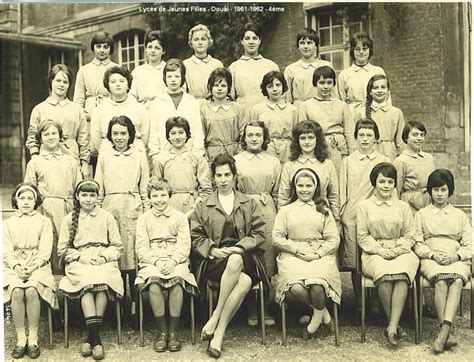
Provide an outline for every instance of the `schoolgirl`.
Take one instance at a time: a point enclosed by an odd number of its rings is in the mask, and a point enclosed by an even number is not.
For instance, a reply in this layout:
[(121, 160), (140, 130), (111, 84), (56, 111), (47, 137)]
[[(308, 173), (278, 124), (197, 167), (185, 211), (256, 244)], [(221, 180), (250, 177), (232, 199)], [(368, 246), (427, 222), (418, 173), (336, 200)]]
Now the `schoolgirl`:
[(376, 165), (370, 173), (370, 181), (375, 190), (374, 196), (360, 203), (356, 216), (357, 234), (357, 241), (362, 250), (362, 272), (373, 280), (389, 324), (383, 333), (391, 347), (399, 347), (399, 323), (408, 292), (408, 286), (413, 283), (419, 264), (419, 259), (413, 251), (415, 231), (413, 217), (409, 207), (405, 202), (397, 199), (393, 192), (396, 186), (397, 178), (397, 171), (391, 163), (383, 162)]
[(212, 186), (210, 178), (209, 166), (207, 160), (201, 155), (193, 153), (185, 147), (186, 143), (191, 136), (190, 127), (186, 119), (179, 117), (170, 117), (166, 122), (166, 136), (171, 146), (169, 150), (164, 150), (157, 155), (154, 160), (153, 176), (165, 178), (172, 193), (170, 197), (169, 204), (172, 208), (184, 213), (189, 218), (198, 202), (212, 193)]
[(31, 114), (26, 144), (32, 158), (39, 154), (40, 150), (40, 144), (36, 137), (38, 126), (43, 120), (49, 119), (58, 122), (62, 127), (63, 133), (60, 141), (61, 151), (80, 162), (82, 174), (86, 178), (90, 177), (89, 165), (90, 159), (89, 136), (88, 126), (86, 120), (86, 116), (82, 108), (68, 99), (67, 94), (69, 87), (73, 82), (73, 76), (70, 68), (63, 64), (56, 64), (50, 69), (48, 77), (49, 93), (48, 98), (34, 107)]
[(435, 169), (434, 159), (432, 155), (423, 151), (422, 150), (426, 135), (426, 128), (423, 123), (416, 121), (409, 121), (402, 131), (402, 141), (408, 145), (397, 158), (392, 162), (397, 170), (398, 179), (397, 184), (400, 199), (406, 201), (410, 206), (413, 214), (428, 205), (431, 202), (430, 195), (427, 191), (427, 183), (428, 177)]
[(328, 201), (329, 207), (336, 221), (339, 222), (339, 207), (338, 178), (336, 170), (333, 163), (329, 158), (328, 149), (321, 126), (316, 122), (307, 120), (297, 124), (292, 133), (291, 151), (290, 160), (283, 165), (279, 190), (278, 201), (279, 208), (289, 203), (291, 186), (291, 181), (295, 173), (302, 168), (311, 168), (317, 173), (320, 179), (321, 197)]
[(149, 155), (153, 157), (159, 153), (162, 149), (169, 149), (170, 146), (166, 138), (166, 120), (170, 118), (179, 116), (184, 118), (190, 123), (191, 136), (186, 145), (188, 149), (202, 155), (204, 154), (204, 138), (200, 112), (199, 102), (192, 96), (182, 90), (184, 84), (186, 79), (186, 69), (183, 63), (180, 59), (170, 59), (166, 64), (163, 73), (163, 79), (167, 87), (166, 93), (156, 98), (150, 105), (149, 109), (151, 118), (150, 125), (150, 142), (149, 146), (150, 150)]
[[(15, 359), (21, 358), (26, 354), (33, 359), (39, 357), (40, 351), (38, 340), (38, 329), (40, 314), (40, 297), (53, 308), (58, 309), (58, 301), (56, 295), (56, 287), (49, 260), (51, 255), (53, 238), (52, 225), (50, 220), (36, 211), (41, 204), (41, 195), (36, 186), (26, 183), (18, 184), (11, 196), (11, 203), (16, 212), (9, 218), (3, 221), (3, 273), (4, 303), (10, 302), (13, 320), (16, 331), (17, 343), (10, 355)], [(25, 317), (28, 321), (28, 338), (25, 329)]]
[(288, 90), (287, 83), (282, 73), (277, 71), (271, 71), (264, 75), (260, 88), (262, 92), (267, 98), (267, 100), (254, 105), (250, 113), (250, 119), (264, 122), (269, 131), (271, 140), (268, 146), (267, 152), (272, 155), (278, 158), (282, 164), (288, 161), (290, 152), (291, 133), (297, 121), (297, 115), (296, 108), (291, 104), (285, 101), (283, 94)]
[(330, 324), (331, 317), (326, 307), (327, 298), (340, 305), (342, 291), (340, 277), (337, 265), (337, 250), (339, 243), (339, 234), (334, 218), (326, 207), (326, 202), (321, 198), (319, 177), (313, 169), (304, 168), (297, 171), (292, 178), (290, 203), (280, 209), (276, 217), (273, 232), (273, 245), (280, 250), (277, 258), (278, 276), (276, 299), (281, 304), (285, 299), (286, 293), (290, 292), (297, 300), (313, 308), (313, 313), (309, 324), (303, 328), (302, 339), (309, 339), (314, 335), (321, 323)]
[(208, 49), (213, 45), (214, 41), (207, 26), (202, 24), (198, 24), (189, 30), (188, 39), (188, 44), (193, 50), (193, 55), (183, 61), (186, 68), (186, 86), (189, 94), (193, 96), (201, 102), (207, 97), (208, 91), (207, 82), (212, 71), (218, 68), (223, 68), (223, 63), (219, 60), (214, 58), (208, 53)]
[(385, 74), (384, 70), (380, 67), (372, 65), (369, 61), (373, 54), (373, 41), (366, 32), (358, 32), (353, 35), (350, 41), (350, 56), (353, 62), (351, 66), (341, 71), (338, 77), (338, 92), (341, 100), (349, 104), (349, 108), (352, 114), (354, 111), (354, 107), (359, 103), (365, 102), (366, 96), (367, 83), (372, 76), (378, 74)]
[[(115, 217), (118, 223), (123, 249), (119, 264), (124, 285), (128, 274), (132, 302), (130, 314), (134, 315), (135, 303), (133, 283), (135, 279), (135, 235), (137, 219), (149, 206), (146, 189), (149, 178), (149, 167), (146, 153), (134, 147), (135, 128), (131, 120), (125, 116), (114, 116), (108, 124), (107, 138), (113, 146), (110, 150), (104, 150), (99, 156), (95, 177), (95, 181), (99, 184), (98, 203)], [(128, 308), (124, 308), (126, 319), (130, 317)]]
[[(263, 218), (265, 222), (265, 237), (266, 241), (261, 247), (265, 251), (264, 258), (267, 275), (270, 278), (277, 273), (275, 260), (276, 254), (272, 244), (272, 231), (275, 218), (278, 193), (278, 189), (280, 182), (281, 164), (278, 159), (267, 152), (267, 148), (270, 142), (271, 142), (269, 132), (263, 121), (250, 121), (245, 128), (241, 140), (241, 146), (243, 151), (235, 156), (235, 160), (237, 169), (237, 190), (253, 199), (261, 206)], [(248, 324), (252, 326), (257, 326), (257, 310), (254, 297), (248, 306), (249, 310)], [(268, 308), (265, 308), (265, 323), (267, 326), (274, 325), (275, 321), (268, 313)]]
[(328, 66), (333, 68), (332, 62), (321, 60), (318, 56), (318, 52), (320, 41), (319, 37), (314, 29), (308, 27), (303, 29), (296, 34), (296, 46), (301, 56), (299, 60), (289, 65), (285, 68), (284, 75), (288, 86), (288, 90), (285, 94), (288, 101), (296, 106), (301, 102), (308, 100), (316, 95), (315, 89), (312, 82), (314, 70), (322, 66)]
[(217, 68), (210, 74), (207, 85), (210, 96), (208, 100), (204, 101), (201, 106), (201, 116), (205, 140), (204, 141), (207, 155), (211, 163), (219, 153), (225, 153), (232, 156), (238, 153), (239, 147), (239, 140), (247, 119), (245, 108), (232, 100), (230, 93), (232, 86), (232, 77), (229, 71), (224, 68)]
[(133, 69), (132, 74), (133, 79), (130, 91), (130, 94), (134, 97), (148, 109), (150, 102), (160, 95), (166, 93), (166, 86), (163, 80), (163, 72), (166, 62), (162, 60), (162, 56), (166, 53), (166, 47), (161, 32), (157, 31), (150, 31), (145, 38), (145, 45), (146, 63), (138, 66)]
[[(151, 308), (158, 328), (158, 337), (154, 344), (153, 351), (160, 352), (170, 351), (175, 352), (181, 350), (181, 342), (178, 337), (177, 333), (183, 301), (183, 291), (197, 297), (198, 292), (196, 281), (189, 267), (189, 258), (191, 243), (188, 220), (185, 214), (171, 207), (169, 203), (172, 191), (165, 179), (156, 177), (152, 177), (147, 189), (152, 208), (138, 218), (136, 233), (136, 251), (138, 258), (139, 268), (135, 284), (142, 290), (148, 289)], [(164, 294), (164, 290), (168, 291), (168, 302), (166, 307)], [(167, 308), (169, 312), (169, 318), (164, 314)]]
[(467, 282), (471, 274), (472, 250), (472, 228), (469, 219), (464, 212), (456, 208), (449, 203), (449, 197), (454, 193), (454, 178), (451, 172), (445, 169), (437, 169), (429, 175), (427, 185), (428, 192), (432, 198), (432, 203), (415, 214), (416, 239), (415, 252), (420, 258), (420, 272), (428, 280), (435, 290), (434, 298), (437, 315), (440, 325), (440, 330), (432, 346), (435, 353), (440, 353), (456, 344), (448, 339), (460, 300), (462, 288)]
[(91, 40), (90, 48), (94, 55), (94, 59), (89, 63), (79, 68), (76, 78), (73, 101), (81, 106), (85, 110), (87, 118), (90, 119), (93, 111), (98, 105), (100, 97), (109, 93), (104, 89), (102, 81), (106, 70), (110, 68), (119, 65), (109, 60), (114, 51), (114, 42), (112, 37), (108, 32), (100, 31), (95, 34)]
[(72, 299), (80, 299), (82, 309), (88, 331), (88, 336), (79, 353), (84, 357), (92, 356), (96, 360), (103, 359), (105, 355), (100, 336), (100, 330), (107, 305), (108, 299), (122, 298), (124, 291), (118, 263), (122, 250), (121, 239), (117, 223), (112, 214), (100, 208), (97, 204), (99, 192), (99, 186), (94, 180), (83, 180), (77, 186), (75, 192), (75, 203), (73, 212), (67, 215), (63, 221), (58, 246), (58, 253), (65, 268), (65, 275), (59, 283), (59, 289), (66, 296)]
[(261, 92), (260, 87), (261, 81), (264, 75), (270, 71), (279, 71), (278, 65), (272, 61), (264, 57), (259, 53), (259, 49), (261, 42), (261, 29), (255, 24), (251, 23), (247, 23), (242, 26), (240, 34), (240, 41), (244, 51), (243, 55), (229, 66), (229, 70), (232, 74), (233, 84), (231, 93), (234, 98), (240, 104), (248, 111), (256, 104), (265, 100), (265, 98)]
[(390, 83), (388, 78), (382, 74), (378, 74), (371, 77), (367, 85), (367, 99), (365, 104), (361, 103), (355, 107), (355, 116), (354, 120), (365, 118), (371, 118), (376, 122), (380, 133), (380, 138), (378, 146), (378, 150), (392, 161), (400, 154), (403, 145), (402, 138), (402, 133), (405, 122), (402, 111), (398, 108), (393, 106), (389, 100)]
[(24, 181), (34, 185), (38, 188), (43, 198), (41, 209), (42, 214), (47, 217), (52, 221), (53, 229), (52, 241), (51, 266), (54, 275), (62, 275), (57, 254), (57, 248), (59, 233), (63, 219), (73, 208), (73, 203), (74, 191), (76, 186), (82, 178), (77, 162), (71, 157), (64, 154), (60, 147), (60, 141), (63, 137), (62, 129), (61, 125), (52, 120), (46, 119), (39, 123), (37, 130), (36, 140), (41, 146), (39, 156), (32, 158), (27, 164)]
[(329, 149), (331, 159), (336, 167), (336, 171), (339, 172), (341, 165), (342, 158), (349, 154), (348, 149), (354, 148), (353, 133), (351, 129), (352, 117), (346, 103), (338, 99), (333, 97), (333, 90), (336, 83), (336, 75), (333, 69), (328, 66), (322, 66), (314, 70), (313, 77), (313, 85), (316, 91), (315, 96), (299, 104), (298, 109), (298, 121), (311, 120), (318, 122), (322, 127)]

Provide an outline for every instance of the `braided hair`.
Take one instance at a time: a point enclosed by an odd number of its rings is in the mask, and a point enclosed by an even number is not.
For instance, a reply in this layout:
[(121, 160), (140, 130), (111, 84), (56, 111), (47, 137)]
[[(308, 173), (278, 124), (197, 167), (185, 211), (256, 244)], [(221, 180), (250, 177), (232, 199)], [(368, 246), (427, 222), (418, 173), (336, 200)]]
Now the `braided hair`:
[(387, 76), (382, 74), (378, 74), (371, 77), (367, 85), (367, 89), (365, 113), (365, 118), (372, 119), (371, 114), (371, 105), (373, 100), (372, 97), (371, 93), (373, 86), (374, 82), (376, 81), (385, 79), (387, 82), (387, 87), (389, 91), (390, 89), (390, 82)]

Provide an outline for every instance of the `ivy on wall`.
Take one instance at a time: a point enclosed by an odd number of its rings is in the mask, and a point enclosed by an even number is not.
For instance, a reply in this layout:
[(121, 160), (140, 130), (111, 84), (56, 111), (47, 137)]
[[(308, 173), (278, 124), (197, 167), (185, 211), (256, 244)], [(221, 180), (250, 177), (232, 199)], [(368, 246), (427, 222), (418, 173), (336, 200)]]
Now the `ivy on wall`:
[(384, 3), (383, 7), (386, 15), (386, 19), (389, 31), (390, 36), (395, 37), (402, 35), (406, 29), (406, 23), (408, 15), (409, 9), (408, 5), (403, 3)]
[[(161, 3), (155, 5), (165, 9), (159, 12), (147, 13), (146, 20), (151, 29), (161, 31), (167, 44), (167, 58), (180, 57), (184, 54), (192, 54), (188, 44), (188, 32), (194, 26), (201, 23), (209, 27), (214, 40), (214, 45), (209, 51), (213, 56), (221, 60), (227, 66), (240, 57), (242, 51), (239, 36), (241, 26), (249, 21), (261, 26), (263, 37), (265, 33), (271, 30), (279, 12), (259, 11), (263, 6), (266, 10), (269, 6), (282, 6), (277, 4), (267, 3)], [(195, 6), (194, 11), (170, 11), (171, 8), (190, 9)]]

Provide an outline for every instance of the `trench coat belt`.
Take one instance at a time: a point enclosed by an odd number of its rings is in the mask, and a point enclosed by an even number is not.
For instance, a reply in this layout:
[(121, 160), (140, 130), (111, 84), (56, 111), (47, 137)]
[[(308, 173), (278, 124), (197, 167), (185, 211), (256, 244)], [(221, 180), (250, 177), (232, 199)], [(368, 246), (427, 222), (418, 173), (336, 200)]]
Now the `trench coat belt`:
[(73, 198), (71, 197), (65, 197), (50, 195), (46, 195), (45, 194), (44, 199), (48, 198), (59, 199), (64, 201), (64, 210), (65, 214), (68, 214), (69, 212), (67, 206), (68, 201), (73, 201)]
[(139, 209), (142, 204), (143, 204), (142, 200), (138, 191), (124, 191), (122, 192), (108, 192), (104, 195), (106, 196), (111, 195), (120, 195), (118, 194), (128, 195), (133, 197), (135, 202), (132, 206), (132, 209)]
[(151, 248), (153, 249), (157, 248), (158, 249), (167, 249), (169, 243), (170, 244), (175, 244), (177, 243), (177, 239), (175, 238), (153, 238), (155, 239), (150, 239), (149, 243)]

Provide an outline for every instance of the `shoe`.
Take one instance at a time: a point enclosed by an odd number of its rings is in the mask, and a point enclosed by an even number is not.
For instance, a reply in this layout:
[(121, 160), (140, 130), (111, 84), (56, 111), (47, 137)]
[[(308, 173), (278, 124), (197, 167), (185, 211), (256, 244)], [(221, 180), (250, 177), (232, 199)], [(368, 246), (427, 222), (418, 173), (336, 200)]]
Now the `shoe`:
[(80, 352), (81, 356), (86, 357), (88, 357), (92, 355), (92, 347), (90, 343), (86, 342), (81, 346)]
[(207, 351), (208, 355), (213, 358), (216, 359), (220, 358), (221, 354), (221, 351), (216, 349), (212, 347), (211, 348), (210, 340), (208, 346)]
[(459, 344), (455, 341), (453, 341), (447, 340), (445, 344), (445, 350), (450, 350), (454, 347), (458, 345)]
[(388, 342), (391, 347), (398, 347), (397, 334), (393, 333), (389, 333), (387, 329), (386, 330), (385, 328), (383, 333), (386, 338)]
[(22, 358), (25, 354), (27, 350), (27, 346), (26, 345), (24, 346), (16, 345), (18, 346), (15, 346), (11, 353), (12, 358), (17, 359)]
[(201, 342), (206, 341), (208, 341), (212, 339), (214, 335), (214, 333), (209, 334), (204, 330), (202, 330), (201, 333)]
[(105, 355), (104, 350), (102, 345), (98, 344), (99, 345), (94, 346), (92, 350), (92, 358), (95, 360), (99, 360), (104, 359)]
[(450, 326), (446, 324), (442, 324), (440, 328), (440, 330), (436, 338), (432, 344), (433, 351), (437, 354), (444, 352), (445, 346), (446, 343), (449, 335), (450, 330)]
[(268, 315), (264, 317), (264, 322), (265, 326), (270, 327), (275, 325), (276, 324), (274, 318), (272, 316)]
[(408, 335), (407, 333), (402, 327), (398, 326), (397, 327), (397, 338), (400, 339), (401, 339), (407, 336)]
[(305, 326), (310, 322), (311, 318), (309, 315), (302, 315), (299, 319), (299, 324), (301, 325), (305, 325)]
[(248, 326), (251, 327), (256, 327), (258, 325), (258, 321), (257, 316), (250, 316), (252, 317), (248, 317)]
[(302, 330), (302, 339), (305, 340), (309, 340), (315, 336), (317, 334), (315, 333), (311, 333), (307, 330), (307, 326), (304, 326)]
[(168, 344), (168, 350), (171, 352), (176, 352), (181, 350), (182, 343), (181, 342), (178, 338), (178, 336), (174, 333), (170, 333)]
[(154, 351), (159, 353), (164, 352), (168, 349), (168, 335), (165, 333), (161, 333), (161, 334), (157, 340), (154, 343), (153, 349)]
[(427, 317), (431, 319), (437, 319), (437, 315), (435, 311), (429, 306), (428, 305), (424, 305), (423, 308), (423, 317)]
[(35, 345), (29, 345), (28, 343), (27, 352), (28, 356), (32, 359), (35, 359), (39, 357), (40, 355), (40, 350), (39, 346)]

